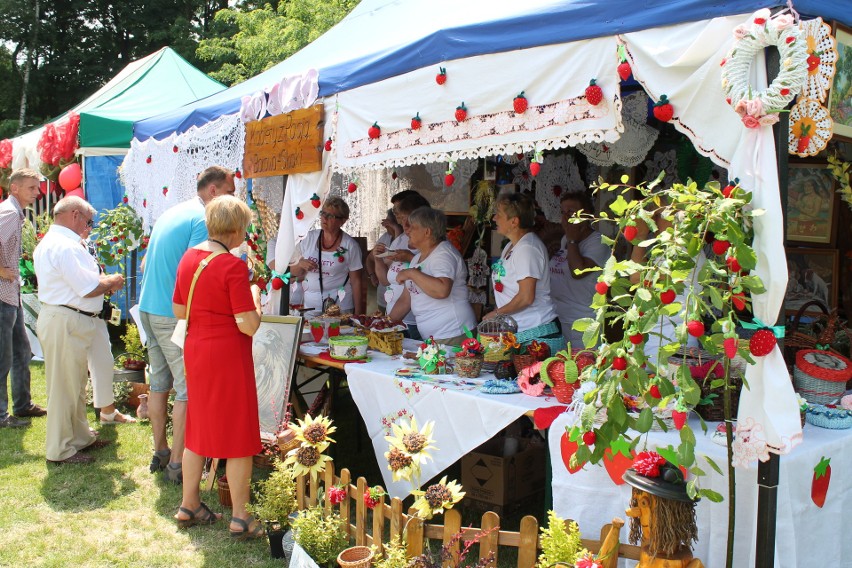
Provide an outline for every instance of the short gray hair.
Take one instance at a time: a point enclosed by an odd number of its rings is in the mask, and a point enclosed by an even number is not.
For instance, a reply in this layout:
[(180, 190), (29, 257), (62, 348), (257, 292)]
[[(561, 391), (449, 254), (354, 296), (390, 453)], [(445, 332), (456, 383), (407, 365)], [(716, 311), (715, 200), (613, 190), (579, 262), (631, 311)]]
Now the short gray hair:
[(447, 224), (446, 216), (442, 211), (428, 207), (421, 207), (410, 213), (408, 221), (410, 225), (418, 225), (423, 228), (430, 230), (433, 242), (438, 243), (446, 240)]
[(67, 212), (78, 211), (82, 213), (89, 213), (92, 217), (97, 213), (95, 208), (87, 201), (77, 196), (66, 196), (58, 201), (55, 206), (53, 212), (54, 216)]

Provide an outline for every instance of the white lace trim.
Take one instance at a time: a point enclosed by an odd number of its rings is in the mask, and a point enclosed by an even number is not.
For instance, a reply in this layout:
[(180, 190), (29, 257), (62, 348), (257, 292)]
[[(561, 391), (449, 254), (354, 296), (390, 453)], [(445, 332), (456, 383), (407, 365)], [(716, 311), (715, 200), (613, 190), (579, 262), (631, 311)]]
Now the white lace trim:
[(769, 453), (786, 454), (803, 441), (803, 436), (801, 432), (783, 440), (781, 446), (776, 448), (767, 444), (763, 426), (752, 417), (740, 418), (737, 423), (735, 439), (732, 446), (733, 452), (732, 462), (734, 467), (751, 468), (755, 466), (758, 461), (764, 462), (769, 459)]
[(622, 115), (624, 126), (624, 132), (618, 140), (612, 143), (601, 143), (597, 142), (581, 144), (576, 147), (593, 163), (602, 166), (610, 166), (616, 164), (628, 167), (633, 167), (641, 163), (657, 139), (659, 132), (654, 128), (647, 125), (647, 113), (648, 97), (644, 92), (638, 91), (624, 97), (624, 103)]

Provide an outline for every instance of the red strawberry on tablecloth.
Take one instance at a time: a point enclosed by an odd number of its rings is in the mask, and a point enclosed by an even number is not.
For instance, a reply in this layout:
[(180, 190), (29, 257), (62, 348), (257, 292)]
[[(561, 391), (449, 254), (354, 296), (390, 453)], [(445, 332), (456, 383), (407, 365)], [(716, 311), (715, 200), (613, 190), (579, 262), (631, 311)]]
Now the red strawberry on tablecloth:
[(638, 234), (638, 228), (634, 225), (626, 225), (623, 230), (623, 234), (626, 240), (632, 243), (635, 238), (636, 238)]
[(631, 65), (626, 61), (624, 61), (619, 64), (617, 68), (617, 72), (622, 81), (627, 81), (632, 73)]
[(525, 96), (523, 91), (513, 99), (513, 109), (516, 114), (523, 114), (527, 110), (528, 106), (528, 102)]
[(585, 96), (588, 103), (594, 106), (596, 106), (602, 102), (603, 98), (603, 92), (600, 86), (596, 85), (596, 80), (591, 78), (589, 85), (585, 90)]
[(455, 118), (457, 122), (463, 122), (467, 117), (468, 113), (467, 108), (463, 101), (456, 109), (455, 114)]
[(370, 139), (378, 139), (381, 133), (381, 129), (377, 122), (373, 122), (375, 123), (368, 129), (368, 135)]
[(820, 509), (824, 506), (831, 478), (831, 473), (830, 458), (822, 457), (819, 463), (815, 465), (811, 491), (811, 499)]
[(671, 304), (675, 300), (676, 296), (676, 292), (672, 289), (668, 289), (660, 293), (659, 297), (662, 303), (665, 305)]
[(698, 320), (691, 320), (687, 322), (687, 330), (688, 334), (692, 336), (697, 338), (703, 336), (705, 331), (705, 327), (702, 321)]
[(530, 170), (530, 174), (534, 177), (538, 175), (540, 171), (541, 165), (539, 162), (531, 162), (529, 170)]
[(419, 111), (411, 120), (411, 129), (414, 130), (418, 130), (421, 128), (422, 124), (422, 120), (419, 116)]
[(575, 454), (579, 446), (576, 442), (570, 440), (568, 432), (564, 432), (560, 439), (560, 451), (563, 463), (571, 475), (581, 470), (584, 464), (579, 462), (574, 468), (570, 464), (571, 457)]
[(595, 285), (595, 289), (597, 293), (601, 295), (605, 295), (608, 291), (609, 290), (609, 286), (606, 282), (600, 281)]
[(439, 73), (436, 75), (435, 80), (438, 85), (443, 85), (445, 84), (447, 80), (447, 76), (446, 69), (442, 67), (439, 67)]
[(324, 142), (324, 147), (325, 151), (331, 151), (333, 146), (332, 140), (333, 139), (329, 138)]
[(622, 438), (620, 438), (612, 442), (611, 447), (606, 449), (604, 453), (603, 462), (609, 476), (616, 485), (621, 485), (625, 483), (622, 478), (627, 469), (630, 468), (635, 457), (635, 452), (630, 449), (630, 444)]
[(767, 329), (760, 329), (753, 335), (749, 341), (749, 349), (752, 355), (759, 357), (765, 356), (772, 352), (777, 344), (777, 338), (771, 330)]
[(304, 213), (298, 206), (295, 211), (295, 215), (296, 219), (301, 220), (304, 218)]
[(726, 355), (730, 360), (736, 357), (738, 350), (738, 338), (734, 337), (728, 337), (723, 340), (723, 345)]
[(664, 94), (654, 106), (653, 111), (655, 117), (662, 122), (669, 122), (673, 116), (673, 108), (665, 94)]
[(311, 197), (311, 203), (314, 208), (319, 208), (321, 204), (321, 201), (319, 197), (315, 192)]

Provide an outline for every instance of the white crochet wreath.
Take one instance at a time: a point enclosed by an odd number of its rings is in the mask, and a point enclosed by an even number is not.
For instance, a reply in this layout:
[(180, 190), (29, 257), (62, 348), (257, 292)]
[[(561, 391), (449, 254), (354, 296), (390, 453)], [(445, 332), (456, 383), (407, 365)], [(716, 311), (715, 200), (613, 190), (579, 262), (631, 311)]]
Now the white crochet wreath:
[[(734, 30), (735, 42), (726, 59), (722, 60), (722, 86), (727, 96), (726, 100), (734, 108), (741, 101), (753, 101), (748, 113), (758, 119), (770, 112), (784, 109), (787, 105), (801, 90), (807, 78), (806, 57), (807, 59), (806, 43), (803, 39), (801, 31), (790, 14), (782, 13), (771, 16), (770, 9), (761, 9), (756, 12), (747, 23), (740, 25)], [(761, 91), (753, 88), (749, 83), (750, 70), (756, 55), (769, 46), (775, 46), (779, 50), (781, 64), (779, 73), (766, 90)], [(758, 111), (756, 116), (754, 110)]]

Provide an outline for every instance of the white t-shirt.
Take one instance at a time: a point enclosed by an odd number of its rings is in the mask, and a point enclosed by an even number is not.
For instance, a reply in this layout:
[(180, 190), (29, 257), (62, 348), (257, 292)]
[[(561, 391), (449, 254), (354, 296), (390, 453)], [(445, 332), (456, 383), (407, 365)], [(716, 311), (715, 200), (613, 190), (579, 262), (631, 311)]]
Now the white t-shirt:
[[(550, 294), (550, 272), (548, 268), (548, 256), (546, 247), (537, 235), (529, 231), (513, 247), (510, 242), (503, 250), (500, 259), (492, 268), (492, 283), (501, 282), (503, 286), (502, 292), (495, 290), (495, 298), (498, 309), (507, 304), (519, 293), (519, 281), (529, 277), (536, 279), (535, 296), (533, 303), (522, 310), (508, 315), (517, 322), (519, 331), (528, 330), (553, 321), (557, 317)], [(498, 275), (494, 272), (501, 263), (505, 271), (505, 275)]]
[(437, 339), (447, 339), (464, 334), (463, 325), (473, 331), (476, 325), (475, 316), (468, 300), (467, 281), (467, 271), (465, 263), (459, 252), (448, 241), (442, 241), (421, 264), (418, 252), (411, 261), (411, 268), (418, 268), (429, 276), (450, 278), (453, 283), (450, 295), (443, 299), (436, 299), (426, 294), (411, 280), (406, 281), (405, 285), (410, 294), (411, 308), (419, 332), (423, 338), (433, 337)]
[(100, 312), (103, 306), (103, 295), (87, 298), (83, 297), (91, 292), (100, 284), (100, 271), (96, 260), (89, 253), (81, 241), (81, 237), (70, 229), (53, 223), (34, 251), (34, 268), (38, 281), (38, 297), (42, 303), (50, 305), (64, 305), (92, 313)]
[[(388, 268), (387, 278), (390, 284), (387, 288), (392, 294), (387, 302), (387, 313), (391, 313), (390, 312), (402, 293), (405, 285), (397, 283), (397, 277), (401, 271), (408, 267), (408, 263), (401, 262), (397, 261), (392, 263)], [(409, 242), (408, 235), (404, 233), (394, 239), (388, 248), (392, 250), (400, 250), (402, 249), (409, 250)], [(409, 325), (416, 325), (414, 315), (410, 312), (403, 318), (403, 322)]]
[[(595, 317), (595, 312), (590, 306), (595, 293), (595, 287), (600, 273), (596, 272), (585, 273), (582, 278), (575, 278), (570, 272), (567, 256), (567, 237), (562, 237), (560, 249), (550, 260), (551, 288), (551, 296), (554, 302), (556, 311), (563, 328), (563, 335), (566, 341), (571, 343), (572, 347), (582, 347), (582, 333), (570, 329), (576, 319)], [(594, 230), (589, 236), (579, 243), (579, 252), (581, 256), (591, 259), (599, 266), (603, 267), (611, 254), (611, 249), (601, 242), (601, 234)]]
[[(384, 297), (385, 291), (388, 287), (380, 283), (377, 286), (377, 305), (383, 309), (386, 305), (386, 301)], [(387, 249), (391, 249), (391, 244), (393, 240), (392, 235), (388, 232), (386, 232), (378, 239), (377, 244), (381, 244), (385, 245)]]
[[(352, 312), (354, 308), (354, 300), (351, 283), (347, 279), (349, 272), (359, 270), (363, 267), (361, 249), (355, 240), (346, 233), (342, 233), (341, 243), (336, 251), (322, 251), (321, 264), (319, 257), (319, 244), (322, 230), (311, 230), (300, 244), (301, 253), (303, 257), (311, 260), (321, 266), (323, 282), (320, 291), (319, 270), (314, 270), (307, 273), (303, 284), (305, 308), (316, 309), (322, 309), (322, 303), (325, 298), (331, 297), (335, 299), (343, 312)], [(343, 286), (346, 293), (343, 300), (339, 300), (338, 290)]]

